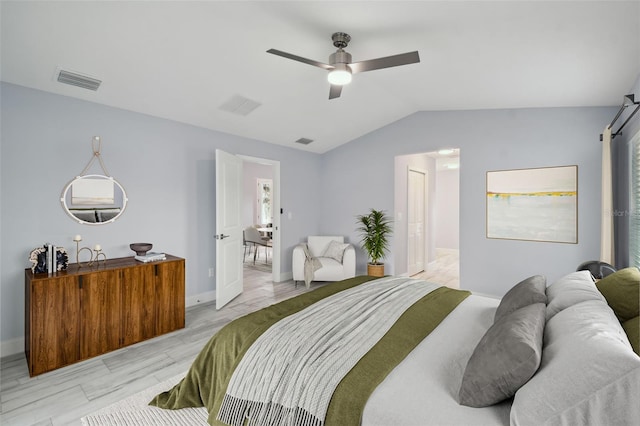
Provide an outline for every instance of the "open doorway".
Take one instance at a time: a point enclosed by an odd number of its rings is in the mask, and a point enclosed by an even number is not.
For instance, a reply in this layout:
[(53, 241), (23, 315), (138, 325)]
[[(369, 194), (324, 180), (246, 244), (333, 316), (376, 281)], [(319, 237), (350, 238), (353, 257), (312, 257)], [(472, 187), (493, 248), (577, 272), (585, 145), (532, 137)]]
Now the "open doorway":
[(243, 168), (243, 203), (242, 220), (244, 232), (243, 251), (243, 266), (245, 276), (261, 281), (269, 279), (276, 282), (279, 271), (276, 275), (276, 257), (279, 261), (278, 243), (279, 216), (276, 211), (276, 197), (279, 197), (276, 184), (279, 180), (279, 169), (273, 161), (241, 156), (244, 161)]
[(460, 151), (456, 149), (443, 150), (395, 157), (395, 196), (394, 267), (396, 275), (411, 276), (455, 288), (459, 288), (459, 183)]

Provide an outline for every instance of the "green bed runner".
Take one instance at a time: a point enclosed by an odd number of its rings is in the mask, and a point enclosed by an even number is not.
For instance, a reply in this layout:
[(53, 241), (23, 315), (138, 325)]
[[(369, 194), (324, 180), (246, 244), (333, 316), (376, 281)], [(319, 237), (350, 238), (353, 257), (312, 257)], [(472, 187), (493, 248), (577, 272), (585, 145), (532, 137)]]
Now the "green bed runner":
[[(216, 417), (229, 382), (235, 368), (253, 342), (272, 325), (281, 319), (293, 314), (326, 297), (375, 279), (368, 276), (360, 276), (329, 285), (268, 307), (232, 321), (212, 337), (197, 357), (183, 380), (172, 389), (155, 397), (150, 403), (161, 408), (172, 409), (205, 406), (209, 413), (208, 422), (212, 425), (224, 425)], [(359, 425), (364, 406), (371, 393), (398, 364), (463, 300), (468, 296), (469, 292), (441, 287), (431, 292), (409, 308), (383, 337), (356, 365), (344, 378), (338, 386), (330, 403), (325, 421), (325, 425)]]

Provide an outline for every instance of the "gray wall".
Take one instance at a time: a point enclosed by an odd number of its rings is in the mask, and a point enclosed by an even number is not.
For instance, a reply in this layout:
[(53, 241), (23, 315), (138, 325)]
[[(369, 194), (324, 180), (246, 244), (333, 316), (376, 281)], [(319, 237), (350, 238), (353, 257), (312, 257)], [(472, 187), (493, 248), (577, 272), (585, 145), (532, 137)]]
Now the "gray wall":
[[(550, 282), (573, 270), (582, 262), (599, 257), (600, 149), (599, 134), (616, 111), (615, 107), (597, 108), (571, 108), (430, 112), (417, 113), (337, 148), (324, 155), (322, 163), (323, 177), (322, 230), (329, 229), (357, 241), (353, 218), (371, 207), (394, 211), (394, 160), (396, 156), (434, 151), (452, 146), (460, 148), (460, 259), (461, 287), (487, 294), (501, 296), (514, 284), (530, 275), (545, 274)], [(486, 171), (551, 166), (578, 165), (579, 185), (578, 210), (578, 244), (567, 244), (487, 239), (485, 227), (485, 179)], [(387, 273), (401, 274), (407, 271), (397, 268), (404, 262), (394, 262), (395, 246), (386, 261)], [(365, 271), (365, 257), (361, 250), (358, 254), (358, 273)]]
[[(318, 199), (308, 196), (308, 188), (318, 186), (321, 156), (313, 154), (96, 104), (3, 83), (1, 89), (1, 227), (0, 259), (1, 273), (1, 340), (3, 344), (13, 339), (22, 338), (24, 331), (24, 269), (30, 266), (28, 255), (32, 249), (47, 241), (65, 247), (75, 263), (74, 235), (81, 234), (87, 245), (101, 244), (106, 255), (110, 258), (134, 255), (127, 245), (132, 242), (153, 242), (155, 251), (162, 251), (186, 258), (186, 298), (215, 290), (215, 280), (208, 277), (208, 268), (215, 266), (215, 148), (231, 153), (281, 161), (281, 203), (286, 212), (293, 211), (292, 219), (281, 218), (281, 247), (282, 271), (291, 271), (291, 253), (301, 236), (318, 233), (319, 211)], [(60, 198), (63, 187), (84, 169), (92, 154), (91, 139), (95, 134), (103, 137), (102, 154), (107, 169), (126, 189), (129, 199), (127, 210), (115, 223), (102, 226), (80, 225), (69, 218), (61, 207)], [(101, 171), (93, 166), (90, 171)]]
[[(24, 300), (23, 269), (29, 266), (28, 251), (49, 240), (72, 251), (74, 234), (82, 234), (87, 244), (100, 243), (109, 257), (130, 256), (129, 242), (152, 241), (155, 249), (187, 258), (187, 297), (214, 290), (214, 281), (206, 275), (214, 260), (215, 148), (232, 153), (281, 161), (282, 247), (282, 272), (290, 271), (292, 247), (312, 234), (342, 234), (356, 244), (355, 217), (372, 207), (394, 212), (394, 165), (396, 156), (428, 152), (451, 146), (461, 148), (460, 191), (460, 231), (461, 287), (500, 297), (511, 285), (532, 274), (545, 274), (550, 281), (574, 269), (581, 261), (597, 258), (599, 250), (600, 154), (599, 134), (617, 111), (617, 107), (501, 110), (416, 113), (322, 155), (318, 155), (3, 83), (1, 87), (2, 105), (0, 196), (1, 342), (16, 341), (23, 336)], [(519, 241), (489, 240), (485, 237), (485, 171), (573, 164), (579, 165), (579, 244), (559, 244)], [(126, 187), (130, 202), (124, 215), (114, 223), (103, 227), (80, 225), (67, 218), (58, 201), (63, 186), (83, 169), (91, 155), (91, 136), (103, 137), (103, 156), (110, 173)], [(386, 260), (388, 273), (403, 273), (394, 260), (394, 249)], [(366, 257), (358, 251), (358, 273), (365, 271)]]

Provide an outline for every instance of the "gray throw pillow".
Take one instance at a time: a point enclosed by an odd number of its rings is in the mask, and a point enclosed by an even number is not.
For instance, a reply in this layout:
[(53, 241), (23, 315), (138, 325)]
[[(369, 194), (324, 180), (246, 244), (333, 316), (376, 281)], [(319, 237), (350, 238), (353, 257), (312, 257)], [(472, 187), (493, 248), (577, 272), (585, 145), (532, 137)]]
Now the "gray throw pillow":
[(534, 303), (519, 309), (502, 317), (489, 328), (476, 347), (467, 364), (459, 392), (459, 403), (466, 406), (475, 407), (484, 407), (492, 405), (509, 398), (534, 375), (540, 365), (542, 350), (545, 321), (545, 303)]
[(535, 275), (524, 280), (512, 287), (503, 297), (496, 311), (494, 318), (494, 323), (502, 317), (523, 307), (536, 303), (547, 303), (546, 288), (546, 277), (539, 275)]

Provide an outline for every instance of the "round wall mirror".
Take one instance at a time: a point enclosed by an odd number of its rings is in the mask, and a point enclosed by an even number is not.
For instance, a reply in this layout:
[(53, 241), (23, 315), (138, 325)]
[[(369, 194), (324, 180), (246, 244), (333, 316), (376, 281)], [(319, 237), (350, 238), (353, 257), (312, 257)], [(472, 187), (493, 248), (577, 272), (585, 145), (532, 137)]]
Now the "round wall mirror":
[(124, 211), (128, 200), (124, 189), (121, 184), (111, 177), (100, 175), (83, 175), (76, 178), (67, 184), (62, 193), (61, 202), (66, 212), (75, 220), (82, 224), (97, 225), (109, 223), (115, 221)]

